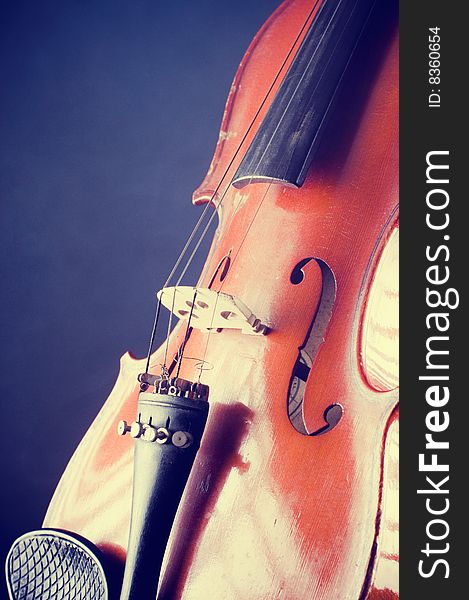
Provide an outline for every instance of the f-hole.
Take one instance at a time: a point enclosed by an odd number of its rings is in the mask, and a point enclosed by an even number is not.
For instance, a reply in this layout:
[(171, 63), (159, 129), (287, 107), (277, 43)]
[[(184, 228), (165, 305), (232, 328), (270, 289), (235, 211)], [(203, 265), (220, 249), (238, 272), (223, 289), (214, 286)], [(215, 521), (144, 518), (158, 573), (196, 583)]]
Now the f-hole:
[(231, 253), (231, 249), (228, 254), (223, 257), (218, 264), (213, 274), (207, 287), (210, 289), (214, 283), (218, 275), (220, 280), (218, 281), (223, 282), (227, 275), (231, 264), (231, 259), (230, 257)]
[[(303, 281), (305, 277), (305, 273), (303, 269), (313, 258), (309, 257), (302, 260), (294, 267), (290, 276), (290, 282), (294, 285), (299, 285)], [(320, 267), (320, 261), (316, 261), (318, 264)]]
[(298, 355), (292, 371), (288, 395), (287, 409), (289, 420), (297, 432), (304, 435), (313, 436), (321, 435), (333, 429), (339, 422), (343, 415), (343, 408), (338, 402), (324, 408), (323, 416), (325, 425), (312, 432), (308, 431), (304, 415), (304, 396), (307, 382), (310, 375), (315, 358), (323, 341), (332, 315), (336, 294), (336, 282), (333, 272), (327, 263), (318, 258), (310, 257), (302, 260), (295, 266), (290, 275), (290, 280), (293, 285), (300, 285), (306, 276), (304, 268), (313, 259), (321, 269), (322, 283), (322, 289), (318, 308), (306, 335), (305, 339), (299, 349)]

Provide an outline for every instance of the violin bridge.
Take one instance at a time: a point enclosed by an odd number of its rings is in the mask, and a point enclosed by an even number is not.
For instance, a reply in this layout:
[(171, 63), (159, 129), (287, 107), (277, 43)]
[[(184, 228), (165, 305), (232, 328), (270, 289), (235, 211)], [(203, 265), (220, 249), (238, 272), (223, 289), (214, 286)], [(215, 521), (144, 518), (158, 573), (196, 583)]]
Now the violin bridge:
[(261, 322), (243, 302), (228, 293), (220, 292), (206, 288), (195, 288), (188, 286), (166, 287), (157, 293), (157, 297), (166, 308), (180, 319), (187, 320), (191, 317), (191, 327), (207, 331), (226, 329), (237, 329), (246, 334), (257, 335), (263, 335), (267, 333), (269, 328)]

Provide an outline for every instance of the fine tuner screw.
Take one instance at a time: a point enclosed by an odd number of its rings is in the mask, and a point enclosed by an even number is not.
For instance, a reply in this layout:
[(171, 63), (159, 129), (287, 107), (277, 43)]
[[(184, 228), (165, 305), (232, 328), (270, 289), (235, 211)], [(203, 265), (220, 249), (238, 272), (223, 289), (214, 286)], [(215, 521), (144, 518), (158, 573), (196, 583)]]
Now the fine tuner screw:
[(176, 431), (172, 436), (172, 442), (174, 446), (181, 448), (185, 448), (191, 445), (192, 441), (192, 437), (189, 433), (182, 431)]
[(169, 441), (170, 437), (170, 433), (166, 428), (162, 427), (161, 427), (155, 432), (157, 433), (156, 442), (160, 444), (165, 444)]
[(158, 444), (162, 445), (167, 443), (171, 440), (172, 444), (179, 448), (187, 448), (192, 444), (193, 439), (190, 433), (182, 431), (177, 431), (172, 434), (164, 427), (155, 428), (154, 426), (136, 421), (129, 425), (124, 419), (118, 422), (117, 431), (118, 435), (123, 436), (130, 432), (131, 437), (135, 439), (141, 438), (143, 440), (151, 443), (156, 441)]
[(157, 439), (158, 435), (158, 431), (153, 427), (150, 425), (145, 424), (144, 426), (143, 424), (143, 430), (142, 439), (147, 442), (153, 442)]
[(128, 433), (130, 433), (131, 437), (135, 438), (139, 438), (144, 432), (144, 427), (142, 423), (138, 422), (133, 422), (130, 426), (126, 420), (120, 420), (117, 427), (117, 432), (119, 436), (124, 436)]
[(120, 420), (117, 427), (117, 432), (119, 436), (123, 436), (131, 430), (131, 426), (124, 420)]
[(143, 424), (137, 421), (133, 423), (132, 424), (130, 428), (130, 433), (131, 437), (135, 439), (139, 438), (143, 434), (144, 430), (144, 428)]

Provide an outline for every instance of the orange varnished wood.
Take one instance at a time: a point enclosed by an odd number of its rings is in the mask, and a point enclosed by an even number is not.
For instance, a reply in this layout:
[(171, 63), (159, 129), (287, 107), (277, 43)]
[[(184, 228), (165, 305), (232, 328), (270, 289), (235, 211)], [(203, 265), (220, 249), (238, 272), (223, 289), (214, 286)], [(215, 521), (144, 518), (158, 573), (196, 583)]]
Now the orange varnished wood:
[[(219, 211), (220, 223), (202, 283), (207, 285), (221, 259), (229, 253), (233, 262), (222, 285), (217, 278), (211, 286), (239, 297), (272, 331), (266, 336), (248, 336), (229, 330), (211, 334), (205, 355), (208, 334), (193, 330), (185, 354), (208, 361), (201, 381), (210, 385), (210, 414), (204, 439), (179, 511), (167, 554), (159, 598), (197, 600), (206, 598), (351, 600), (397, 598), (397, 579), (382, 577), (389, 532), (397, 527), (392, 518), (379, 518), (385, 501), (396, 484), (396, 466), (386, 453), (395, 442), (397, 392), (374, 389), (367, 381), (360, 362), (360, 328), (369, 287), (384, 245), (397, 225), (398, 174), (397, 117), (397, 42), (392, 7), (370, 34), (377, 51), (359, 51), (345, 80), (316, 160), (302, 188), (294, 189), (275, 184), (251, 184), (239, 191), (229, 187)], [(71, 460), (50, 506), (44, 525), (76, 531), (119, 557), (125, 553), (130, 513), (133, 445), (129, 437), (118, 439), (115, 432), (118, 419), (134, 420), (138, 390), (136, 377), (146, 365), (125, 354), (114, 390)], [(245, 56), (230, 93), (215, 156), (207, 178), (193, 195), (196, 203), (206, 202), (214, 191), (312, 6), (308, 0), (286, 1), (261, 30)], [(316, 312), (321, 288), (321, 272), (313, 260), (305, 268), (305, 280), (299, 285), (290, 284), (290, 272), (306, 256), (324, 260), (334, 273), (338, 289), (332, 317), (309, 379), (305, 399), (305, 416), (310, 431), (321, 427), (324, 408), (339, 401), (346, 411), (335, 430), (313, 439), (296, 433), (288, 419), (286, 405), (291, 372), (298, 352)], [(197, 362), (185, 359), (180, 376), (197, 380)], [(178, 325), (172, 334), (171, 349), (175, 353), (185, 331)], [(163, 357), (161, 348), (152, 357), (152, 371), (157, 372)], [(233, 173), (242, 155), (242, 150), (229, 171)], [(219, 200), (227, 184), (220, 186)]]

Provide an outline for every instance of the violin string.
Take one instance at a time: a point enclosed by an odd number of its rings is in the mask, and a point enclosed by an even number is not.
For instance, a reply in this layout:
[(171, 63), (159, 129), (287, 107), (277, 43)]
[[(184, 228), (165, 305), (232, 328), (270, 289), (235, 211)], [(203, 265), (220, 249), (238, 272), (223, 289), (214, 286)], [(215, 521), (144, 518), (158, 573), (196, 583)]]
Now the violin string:
[[(183, 270), (176, 284), (179, 285), (197, 252), (206, 235), (211, 224), (218, 212), (214, 211), (206, 225)], [(267, 149), (270, 145), (275, 134), (284, 118), (291, 103), (307, 71), (305, 71), (299, 81), (287, 106), (283, 112), (278, 124), (272, 135), (266, 148), (259, 160), (254, 173), (259, 168), (265, 155)], [(312, 15), (319, 0), (316, 1), (301, 29), (282, 64), (281, 70), (277, 72), (274, 83), (278, 77), (293, 49)], [(343, 0), (340, 0), (327, 26), (326, 30), (318, 43), (318, 47), (308, 64), (309, 65), (317, 52), (327, 30), (331, 24), (336, 13)], [(217, 207), (217, 211), (221, 204), (233, 181), (234, 175), (225, 189)], [(238, 208), (243, 198), (240, 198), (236, 208)], [(261, 104), (265, 103), (267, 96), (266, 96)], [(274, 84), (272, 84), (267, 95), (268, 95)], [(253, 176), (252, 175), (249, 183), (252, 183)], [(256, 116), (261, 111), (257, 111)], [(252, 121), (248, 131), (252, 126)], [(241, 144), (238, 148), (239, 151)], [(224, 176), (226, 175), (226, 170)]]
[[(162, 289), (166, 287), (175, 272), (201, 224), (205, 215), (243, 144), (248, 134), (259, 114), (288, 59), (316, 7), (319, 0), (313, 6), (289, 51), (250, 125), (211, 197), (195, 226)], [(293, 93), (257, 165), (256, 170), (259, 168), (276, 132), (280, 126), (305, 76), (308, 67), (311, 63), (320, 47), (323, 40), (332, 23), (335, 16), (344, 0), (340, 0), (331, 17), (319, 41), (315, 51), (297, 84)], [(215, 208), (188, 260), (181, 274), (176, 283), (175, 288), (180, 284), (209, 229), (233, 180), (232, 178)], [(148, 372), (151, 354), (157, 327), (161, 304), (161, 298), (158, 298), (147, 358), (146, 372)], [(209, 265), (206, 263), (199, 280), (202, 280)], [(178, 351), (178, 373), (183, 356)], [(352, 9), (351, 15), (357, 6), (358, 0)], [(169, 345), (169, 336), (165, 341)], [(184, 348), (187, 340), (185, 336), (184, 341)], [(172, 321), (172, 315), (170, 315), (170, 325)], [(164, 355), (167, 356), (167, 347)], [(325, 1), (320, 10), (325, 6)], [(166, 360), (164, 366), (166, 367)], [(215, 306), (218, 301), (218, 297)]]
[[(169, 337), (171, 330), (172, 320), (175, 302), (176, 290), (175, 288), (173, 295), (171, 309), (168, 322), (167, 331), (167, 339), (169, 339)], [(162, 372), (166, 371), (167, 359), (169, 345), (166, 342), (165, 348), (164, 359), (163, 363)], [(160, 300), (164, 293), (164, 289), (161, 291)]]
[[(271, 143), (274, 135), (286, 115), (288, 108), (297, 92), (304, 77), (307, 69), (311, 62), (314, 58), (327, 31), (331, 25), (337, 11), (344, 0), (340, 0), (330, 19), (314, 53), (310, 60), (291, 97), (281, 116), (277, 125), (267, 145), (254, 170), (249, 182), (251, 184), (255, 175), (254, 174), (259, 168), (267, 150)], [(269, 185), (258, 206), (232, 260), (231, 267), (236, 260), (241, 249), (265, 199), (270, 189), (273, 182), (271, 180)], [(339, 87), (344, 75), (346, 68), (345, 68), (334, 90), (333, 97)], [(356, 0), (347, 21), (348, 22), (358, 5), (358, 0)], [(359, 35), (348, 60), (346, 66), (350, 63), (351, 57), (358, 43)], [(371, 9), (362, 28), (363, 30), (370, 17)], [(226, 278), (222, 282), (218, 291), (219, 293), (225, 284)], [(234, 212), (238, 210), (242, 198), (240, 198)], [(334, 49), (340, 42), (338, 41)], [(330, 57), (328, 63), (330, 62)]]
[[(320, 0), (316, 0), (301, 28), (268, 89), (261, 103), (249, 125), (243, 137), (214, 191), (204, 210), (204, 212), (209, 208), (216, 196), (222, 184), (241, 149), (244, 143), (274, 87), (278, 79), (301, 36), (315, 10), (317, 5)], [(211, 223), (217, 214), (217, 210), (221, 207), (223, 200), (233, 181), (232, 177), (217, 203), (209, 221)], [(186, 264), (183, 273), (179, 276), (176, 286), (180, 283), (195, 255), (193, 251)], [(174, 274), (182, 259), (181, 253), (164, 286), (165, 287)], [(198, 249), (208, 231), (208, 227), (206, 225), (197, 243), (197, 249)], [(185, 253), (189, 244), (187, 242), (182, 252)], [(197, 229), (201, 225), (200, 218), (196, 225)], [(191, 242), (195, 234), (195, 230), (191, 235)]]
[(150, 338), (149, 347), (147, 353), (146, 361), (145, 374), (149, 373), (150, 366), (151, 356), (158, 323), (161, 309), (161, 299), (157, 298), (156, 308), (154, 316), (152, 328)]
[[(251, 177), (249, 184), (253, 182), (254, 174), (259, 169), (274, 136), (286, 115), (289, 108), (306, 74), (308, 67), (314, 59), (333, 21), (336, 14), (344, 0), (340, 0), (330, 18), (314, 52), (308, 63), (306, 68), (297, 83), (290, 99), (286, 106), (264, 151), (259, 159)], [(231, 267), (232, 267), (238, 256), (241, 249), (266, 197), (271, 188), (272, 180), (257, 207), (255, 212), (232, 260)], [(211, 321), (211, 325), (209, 328), (201, 364), (204, 363), (207, 353), (213, 327), (213, 323), (220, 294), (226, 280), (226, 277), (219, 287), (213, 309)], [(182, 273), (176, 285), (179, 285), (180, 281), (185, 274), (201, 243), (206, 234), (211, 223), (217, 213), (213, 212), (196, 246), (190, 256)], [(242, 197), (240, 197), (234, 211), (236, 213), (242, 201)], [(232, 178), (229, 185), (226, 189), (221, 199), (222, 201), (226, 194), (233, 180)], [(180, 368), (183, 358), (183, 353), (179, 358), (178, 373)], [(202, 371), (200, 369), (198, 380), (200, 382)], [(358, 3), (358, 0), (351, 11), (353, 12)], [(309, 19), (309, 15), (308, 18), (303, 27)]]
[[(337, 12), (344, 1), (340, 0), (333, 13), (320, 39), (313, 55), (310, 59), (306, 68), (298, 82), (287, 105), (284, 110), (268, 143), (267, 146), (259, 160), (250, 181), (251, 184), (255, 173), (260, 166), (271, 143), (276, 132), (280, 126), (287, 113), (288, 109), (296, 94), (307, 72), (307, 68), (311, 63), (319, 49), (325, 36), (331, 25)], [(211, 216), (203, 231), (201, 236), (191, 254), (176, 284), (177, 287), (187, 271), (188, 268), (200, 246), (214, 218), (217, 213), (215, 211)], [(232, 267), (243, 245), (261, 207), (271, 187), (271, 181), (259, 204), (233, 259), (232, 263)], [(212, 315), (211, 324), (212, 326), (220, 293), (225, 283), (225, 278), (218, 291)], [(207, 353), (210, 336), (213, 327), (210, 326), (207, 338), (202, 363), (203, 365)], [(222, 195), (217, 207), (220, 206), (233, 180), (232, 179)], [(178, 374), (180, 369), (183, 358), (183, 351), (178, 358)], [(241, 196), (234, 212), (236, 213), (242, 200)], [(187, 333), (189, 329), (187, 326), (184, 347), (187, 341)], [(358, 3), (357, 0), (351, 12), (353, 13)], [(309, 15), (303, 26), (304, 29), (309, 19)], [(199, 373), (199, 382), (201, 375), (201, 370)], [(175, 296), (176, 288), (173, 292)], [(170, 340), (167, 339), (167, 345)]]
[[(268, 148), (270, 145), (274, 136), (286, 114), (289, 107), (306, 73), (307, 67), (298, 82), (288, 103), (284, 110), (270, 139), (265, 150), (259, 160), (251, 178), (249, 183), (252, 183), (255, 174), (259, 168)], [(231, 266), (233, 266), (246, 239), (248, 234), (271, 187), (273, 181), (271, 181), (256, 210), (232, 260)], [(332, 23), (336, 13), (343, 1), (344, 0), (340, 0), (331, 17), (311, 58), (308, 62), (308, 67), (314, 58), (326, 34)], [(217, 292), (217, 296), (212, 317), (212, 324), (221, 291), (225, 284), (226, 278), (222, 282)], [(202, 359), (202, 363), (204, 362), (207, 354), (212, 326), (209, 330)], [(353, 12), (358, 4), (357, 0), (351, 12)], [(242, 199), (240, 199), (234, 212), (236, 212)], [(199, 382), (200, 382), (202, 371), (199, 371)], [(340, 85), (341, 77), (335, 89)], [(369, 15), (366, 20), (368, 22)]]
[[(208, 210), (212, 204), (221, 186), (241, 149), (252, 128), (263, 108), (275, 85), (311, 18), (320, 0), (316, 0), (306, 18), (301, 28), (277, 72), (253, 118), (215, 189), (200, 216), (197, 222), (177, 259), (163, 286), (162, 291), (168, 285), (180, 264), (201, 225)], [(181, 275), (178, 279), (176, 286), (179, 284), (189, 267), (219, 209), (227, 192), (231, 185), (233, 179), (231, 179), (218, 202), (216, 203), (215, 208), (196, 245), (195, 249), (191, 254)], [(147, 355), (146, 372), (148, 372), (159, 320), (162, 294), (158, 299), (153, 322)], [(166, 346), (169, 344), (169, 335), (166, 340)], [(166, 347), (165, 352), (165, 356), (167, 356), (168, 348)]]
[(208, 348), (209, 343), (213, 329), (213, 323), (220, 295), (220, 291), (217, 291), (216, 299), (215, 301), (210, 323), (210, 327), (208, 329), (206, 342), (203, 355), (200, 364), (198, 379), (198, 383), (200, 384), (203, 370), (203, 366), (205, 363), (205, 359), (207, 354)]
[(194, 293), (194, 294), (187, 323), (183, 344), (182, 344), (178, 358), (178, 364), (177, 368), (176, 377), (179, 377), (180, 369), (181, 369), (182, 361), (186, 344), (189, 337), (190, 329), (190, 325), (193, 314), (194, 309), (197, 295), (198, 291), (196, 287)]
[[(243, 238), (240, 243), (232, 261), (232, 265), (233, 265), (245, 241), (250, 230), (253, 225), (262, 205), (270, 190), (272, 185), (272, 180), (268, 185), (268, 186), (260, 201), (245, 233)], [(217, 291), (217, 295), (212, 315), (211, 322), (211, 326), (209, 329), (202, 359), (201, 364), (202, 366), (205, 362), (207, 353), (211, 334), (213, 329), (213, 321), (216, 313), (216, 309), (221, 292), (226, 280), (225, 277), (221, 283), (220, 287)], [(201, 378), (202, 374), (202, 369), (200, 369), (199, 372), (198, 382), (200, 383)]]

